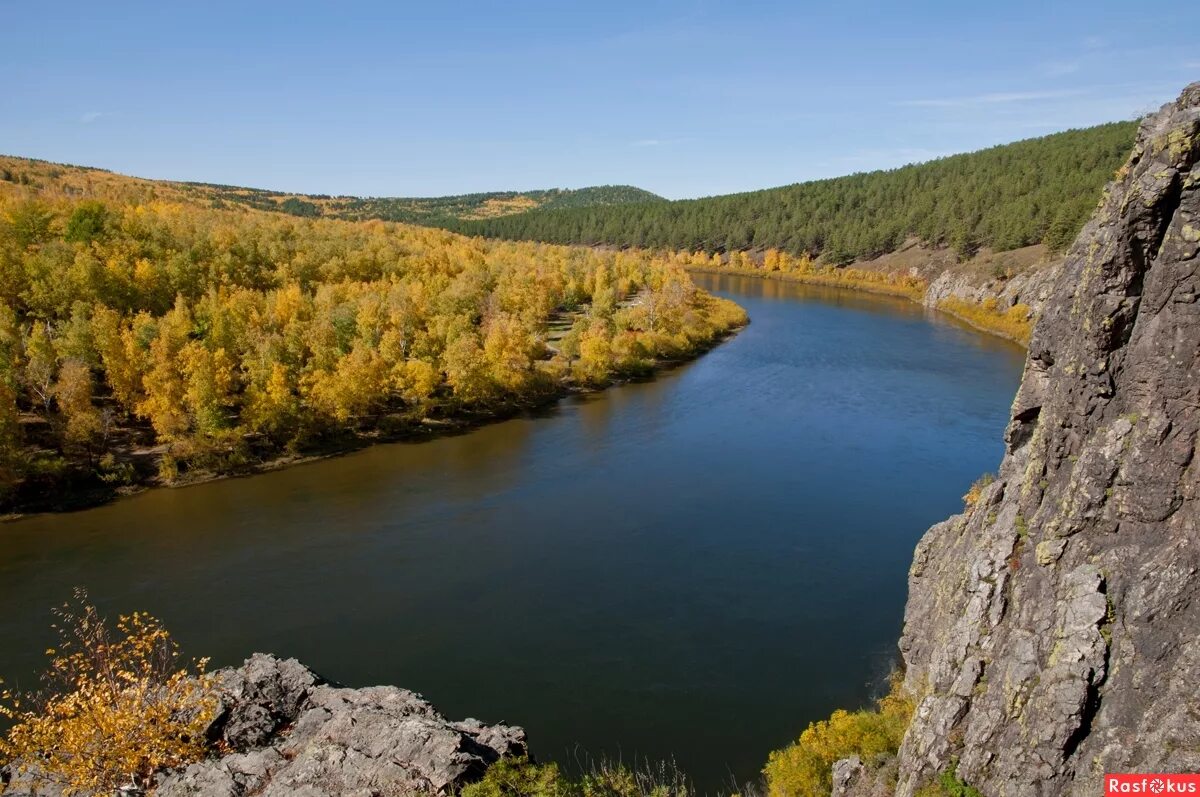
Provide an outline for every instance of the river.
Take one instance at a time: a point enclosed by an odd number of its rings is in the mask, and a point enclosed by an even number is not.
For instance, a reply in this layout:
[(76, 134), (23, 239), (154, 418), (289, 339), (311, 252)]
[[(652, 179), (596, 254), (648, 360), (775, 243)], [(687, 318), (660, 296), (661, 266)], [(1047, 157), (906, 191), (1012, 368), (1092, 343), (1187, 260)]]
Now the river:
[(751, 326), (699, 360), (644, 382), (565, 400), (547, 411), (428, 442), (392, 444), (264, 475), (147, 493), (84, 512), (33, 517), (0, 527), (0, 675), (28, 684), (51, 640), (49, 610), (82, 584), (107, 612), (146, 610), (164, 619), (188, 653), (229, 665), (260, 649), (298, 658), (328, 677), (354, 686), (389, 682), (421, 692), (446, 715), (523, 724), (537, 756), (568, 763), (589, 755), (676, 760), (708, 792), (754, 777), (770, 749), (786, 744), (810, 721), (869, 700), (894, 663), (912, 549), (926, 527), (958, 509), (968, 484), (1000, 462), (1002, 433), (1024, 352), (902, 300), (732, 276), (700, 275), (697, 282), (745, 306)]

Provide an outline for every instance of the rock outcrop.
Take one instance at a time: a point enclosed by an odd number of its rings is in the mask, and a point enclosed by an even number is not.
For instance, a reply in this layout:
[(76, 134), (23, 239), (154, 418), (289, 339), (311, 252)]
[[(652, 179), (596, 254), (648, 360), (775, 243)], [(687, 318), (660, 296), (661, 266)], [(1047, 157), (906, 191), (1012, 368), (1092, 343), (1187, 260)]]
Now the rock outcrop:
[(516, 727), (483, 724), (475, 720), (449, 722), (417, 694), (395, 687), (345, 688), (330, 684), (297, 662), (256, 654), (241, 667), (217, 672), (221, 708), (209, 734), (232, 752), (160, 777), (155, 793), (161, 797), (323, 796), (386, 794), (450, 794), (482, 775), (487, 766), (502, 756), (523, 755), (527, 752), (524, 730)]
[[(448, 721), (416, 693), (394, 687), (346, 688), (328, 682), (298, 662), (255, 653), (243, 666), (214, 672), (219, 707), (208, 736), (226, 754), (158, 775), (153, 794), (160, 797), (359, 797), (370, 795), (450, 795), (482, 776), (488, 765), (502, 757), (527, 755), (526, 735), (520, 727), (482, 724), (476, 720)], [(62, 792), (34, 777), (20, 776), (9, 785), (4, 797), (54, 797)]]
[(923, 299), (923, 305), (937, 309), (946, 299), (957, 299), (977, 304), (994, 299), (999, 307), (1006, 308), (1019, 304), (1026, 305), (1035, 316), (1039, 315), (1051, 297), (1061, 269), (1061, 262), (1049, 261), (1043, 265), (1029, 269), (1006, 279), (993, 278), (980, 281), (967, 274), (947, 269), (930, 282)]
[[(990, 797), (1102, 794), (1102, 773), (1126, 771), (1200, 771), (1200, 547), (1197, 498), (1200, 486), (1196, 453), (1200, 408), (1200, 82), (1141, 124), (1134, 151), (1071, 249), (1041, 310), (1006, 436), (1006, 453), (996, 479), (969, 510), (929, 529), (914, 554), (901, 650), (906, 663), (905, 687), (920, 701), (898, 757), (897, 794), (907, 797), (940, 772), (956, 766), (957, 776)], [(842, 764), (841, 777), (852, 779), (855, 767)]]

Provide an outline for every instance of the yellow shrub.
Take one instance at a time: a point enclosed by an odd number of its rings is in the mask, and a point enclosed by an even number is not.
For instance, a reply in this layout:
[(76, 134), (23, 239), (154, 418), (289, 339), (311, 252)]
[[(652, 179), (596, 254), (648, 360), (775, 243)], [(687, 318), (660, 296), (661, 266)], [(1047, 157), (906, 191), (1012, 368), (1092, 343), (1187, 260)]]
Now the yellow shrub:
[(76, 606), (66, 605), (57, 611), (60, 649), (47, 651), (52, 660), (44, 677), (46, 692), (24, 697), (6, 691), (0, 695), (0, 715), (14, 722), (6, 738), (0, 740), (0, 758), (35, 780), (57, 783), (67, 795), (112, 793), (122, 786), (146, 787), (157, 769), (181, 766), (202, 757), (206, 751), (205, 732), (211, 722), (216, 706), (202, 660), (193, 669), (178, 668), (178, 648), (158, 620), (142, 613), (119, 617), (115, 636), (82, 592), (76, 592)]
[(781, 750), (772, 752), (764, 769), (770, 797), (819, 797), (829, 794), (832, 788), (832, 766), (837, 760), (855, 754), (868, 763), (896, 753), (913, 713), (913, 703), (901, 693), (897, 679), (890, 694), (880, 700), (876, 710), (834, 711), (828, 720), (811, 723), (795, 743)]
[(978, 501), (984, 489), (990, 485), (995, 481), (995, 475), (991, 473), (985, 473), (972, 484), (968, 491), (963, 497), (964, 505), (969, 508), (974, 506)]
[(978, 328), (1001, 335), (1027, 346), (1031, 335), (1034, 320), (1031, 308), (1024, 304), (1016, 304), (1006, 309), (1001, 309), (996, 299), (990, 297), (981, 303), (950, 297), (938, 303), (938, 309), (957, 317)]
[(677, 259), (695, 268), (766, 277), (786, 281), (849, 288), (875, 293), (902, 296), (921, 302), (927, 287), (926, 281), (919, 277), (900, 273), (850, 267), (818, 266), (807, 255), (796, 258), (779, 252), (777, 258), (758, 265), (744, 257), (734, 257), (727, 263), (722, 262), (717, 255), (711, 262), (706, 258), (697, 258), (687, 253), (678, 253)]

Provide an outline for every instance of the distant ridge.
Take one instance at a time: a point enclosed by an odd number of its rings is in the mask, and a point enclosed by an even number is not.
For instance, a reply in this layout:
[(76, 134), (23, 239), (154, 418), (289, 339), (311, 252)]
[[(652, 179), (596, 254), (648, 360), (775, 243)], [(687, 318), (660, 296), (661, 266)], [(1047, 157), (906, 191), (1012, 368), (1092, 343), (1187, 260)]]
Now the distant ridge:
[(188, 189), (206, 194), (215, 202), (245, 204), (261, 210), (276, 211), (302, 216), (321, 216), (351, 220), (375, 219), (412, 223), (437, 224), (459, 220), (476, 220), (500, 217), (541, 209), (562, 209), (666, 201), (657, 195), (634, 186), (610, 185), (571, 189), (545, 189), (520, 192), (514, 191), (487, 192), (437, 197), (362, 197), (296, 194), (276, 191), (201, 183), (181, 183)]
[[(551, 189), (487, 192), (435, 197), (361, 197), (346, 195), (308, 194), (212, 183), (128, 178), (150, 186), (171, 187), (193, 201), (206, 202), (217, 208), (231, 204), (304, 217), (324, 217), (347, 220), (381, 220), (441, 226), (458, 221), (489, 219), (541, 209), (567, 209), (617, 205), (631, 203), (666, 202), (664, 198), (643, 189), (626, 185), (609, 185), (570, 189)], [(13, 156), (0, 156), (0, 180), (11, 181), (29, 173), (47, 174), (46, 166), (52, 167), (51, 172), (77, 171), (122, 177), (108, 170)]]

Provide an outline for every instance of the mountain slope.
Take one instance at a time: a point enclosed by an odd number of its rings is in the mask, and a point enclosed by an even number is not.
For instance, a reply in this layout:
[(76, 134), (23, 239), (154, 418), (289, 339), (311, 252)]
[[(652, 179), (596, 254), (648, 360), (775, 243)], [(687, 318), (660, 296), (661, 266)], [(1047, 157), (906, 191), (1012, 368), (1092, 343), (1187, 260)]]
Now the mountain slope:
[(893, 251), (911, 236), (931, 246), (951, 245), (967, 256), (981, 246), (1003, 251), (1043, 242), (1058, 250), (1070, 242), (1097, 200), (1101, 187), (1121, 163), (1130, 146), (1136, 126), (1134, 122), (1120, 122), (1061, 133), (905, 167), (740, 194), (689, 200), (578, 209), (545, 208), (503, 218), (457, 221), (446, 225), (465, 234), (564, 243), (599, 244), (713, 251), (775, 248), (797, 254), (821, 255), (826, 262), (840, 264)]

